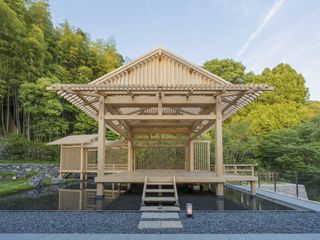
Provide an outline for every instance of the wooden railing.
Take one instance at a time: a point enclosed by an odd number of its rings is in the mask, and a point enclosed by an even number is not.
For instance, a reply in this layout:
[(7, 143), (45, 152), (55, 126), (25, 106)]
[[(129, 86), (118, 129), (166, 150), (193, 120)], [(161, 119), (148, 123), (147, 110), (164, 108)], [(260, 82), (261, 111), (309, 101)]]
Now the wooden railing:
[[(105, 172), (111, 173), (118, 172), (123, 172), (128, 171), (128, 165), (126, 164), (105, 164), (104, 167)], [(87, 164), (87, 171), (97, 171), (97, 164)]]
[[(223, 173), (227, 175), (239, 175), (254, 176), (254, 169), (255, 165), (253, 164), (224, 164), (223, 167)], [(211, 168), (210, 169), (211, 171), (215, 171), (215, 165), (213, 164), (211, 164)]]

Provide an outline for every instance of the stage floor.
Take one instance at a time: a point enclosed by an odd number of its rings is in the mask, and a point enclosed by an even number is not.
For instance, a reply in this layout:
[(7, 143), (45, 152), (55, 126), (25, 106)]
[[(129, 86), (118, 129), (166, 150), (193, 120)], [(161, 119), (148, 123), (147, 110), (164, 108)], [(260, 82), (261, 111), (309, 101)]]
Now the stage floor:
[(253, 176), (235, 175), (224, 175), (220, 177), (216, 177), (215, 172), (209, 171), (194, 171), (162, 169), (145, 169), (141, 170), (137, 170), (130, 172), (124, 172), (109, 174), (102, 177), (96, 177), (95, 180), (97, 182), (112, 183), (144, 183), (146, 175), (150, 181), (159, 182), (167, 181), (171, 181), (173, 176), (175, 176), (176, 182), (177, 184), (190, 183), (209, 183), (220, 182), (220, 183), (236, 181), (257, 181), (257, 177)]

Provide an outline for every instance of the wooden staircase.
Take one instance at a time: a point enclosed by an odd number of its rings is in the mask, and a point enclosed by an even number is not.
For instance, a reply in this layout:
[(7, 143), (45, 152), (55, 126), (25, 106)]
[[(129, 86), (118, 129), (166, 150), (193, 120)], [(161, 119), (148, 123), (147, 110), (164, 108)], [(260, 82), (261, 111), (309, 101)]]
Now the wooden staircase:
[(163, 204), (168, 204), (172, 203), (177, 206), (178, 204), (179, 206), (178, 200), (178, 196), (175, 178), (175, 176), (169, 177), (150, 177), (146, 176), (145, 179), (142, 197), (142, 205), (149, 204), (153, 203), (158, 205)]

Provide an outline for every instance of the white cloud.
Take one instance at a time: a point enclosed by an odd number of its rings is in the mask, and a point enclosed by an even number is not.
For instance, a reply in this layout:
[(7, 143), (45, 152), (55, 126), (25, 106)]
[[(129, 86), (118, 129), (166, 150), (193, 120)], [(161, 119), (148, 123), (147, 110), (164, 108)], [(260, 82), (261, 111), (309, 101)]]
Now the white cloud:
[[(277, 63), (285, 62), (291, 65), (298, 73), (302, 73), (306, 81), (306, 86), (309, 88), (311, 100), (320, 100), (320, 80), (319, 82), (320, 70), (319, 66), (320, 64), (319, 54), (320, 50), (320, 32), (314, 30), (319, 28), (320, 9), (316, 9), (315, 11), (307, 13), (307, 16), (303, 15), (304, 16), (293, 21), (288, 21), (285, 27), (280, 29), (277, 33), (270, 35), (260, 41), (247, 51), (245, 58), (240, 59), (247, 67), (247, 71), (252, 71), (259, 73), (266, 67), (273, 68)], [(289, 6), (289, 10), (293, 8)]]
[(311, 64), (315, 66), (316, 66), (320, 65), (320, 60), (316, 60), (311, 63)]
[(268, 24), (272, 18), (279, 10), (283, 4), (285, 0), (277, 0), (274, 4), (272, 8), (270, 10), (267, 15), (262, 22), (250, 36), (247, 41), (243, 46), (238, 52), (236, 55), (236, 58), (239, 59), (246, 51), (250, 45), (262, 31)]

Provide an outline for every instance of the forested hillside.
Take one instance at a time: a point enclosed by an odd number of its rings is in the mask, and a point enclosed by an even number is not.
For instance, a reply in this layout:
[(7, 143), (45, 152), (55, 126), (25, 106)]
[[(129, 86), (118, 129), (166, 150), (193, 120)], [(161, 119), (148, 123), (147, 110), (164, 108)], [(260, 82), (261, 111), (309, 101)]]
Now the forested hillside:
[[(57, 149), (45, 146), (45, 142), (70, 134), (97, 133), (97, 125), (93, 120), (71, 105), (62, 100), (55, 94), (44, 90), (47, 86), (53, 83), (88, 83), (96, 78), (117, 68), (123, 64), (123, 57), (117, 52), (115, 41), (111, 39), (92, 41), (88, 34), (66, 22), (56, 27), (52, 23), (48, 4), (44, 1), (0, 0), (0, 112), (1, 160), (27, 161), (40, 160), (55, 160), (59, 157)], [(308, 102), (308, 90), (305, 86), (305, 79), (288, 64), (280, 64), (271, 69), (266, 68), (261, 74), (256, 74), (246, 71), (246, 67), (242, 63), (227, 59), (222, 60), (214, 59), (204, 63), (203, 67), (212, 72), (233, 83), (266, 83), (275, 87), (275, 91), (266, 93), (224, 123), (224, 157), (226, 163), (257, 163), (261, 168), (297, 170), (295, 169), (311, 170), (320, 169), (320, 102)], [(212, 139), (215, 133), (211, 132), (204, 137)], [(115, 137), (109, 132), (109, 138)]]
[[(263, 94), (233, 117), (224, 123), (224, 161), (227, 163), (257, 163), (259, 167), (274, 170), (320, 170), (320, 102), (312, 102), (308, 101), (308, 90), (305, 85), (305, 80), (303, 76), (295, 71), (289, 64), (279, 64), (272, 69), (267, 68), (260, 74), (255, 74), (251, 72), (246, 72), (243, 64), (230, 59), (219, 60), (214, 59), (204, 63), (204, 68), (228, 80), (233, 83), (265, 83), (275, 87), (274, 91)], [(210, 133), (206, 138), (214, 138), (213, 133)]]
[(1, 136), (7, 136), (11, 133), (23, 134), (29, 140), (48, 141), (61, 136), (73, 133), (91, 132), (95, 130), (95, 124), (70, 104), (60, 101), (55, 94), (45, 91), (46, 86), (55, 83), (86, 83), (120, 66), (123, 61), (122, 56), (116, 52), (114, 40), (104, 41), (91, 41), (89, 35), (78, 28), (73, 28), (66, 21), (56, 28), (52, 25), (48, 4), (44, 1), (0, 0), (0, 99), (1, 109), (0, 114)]

